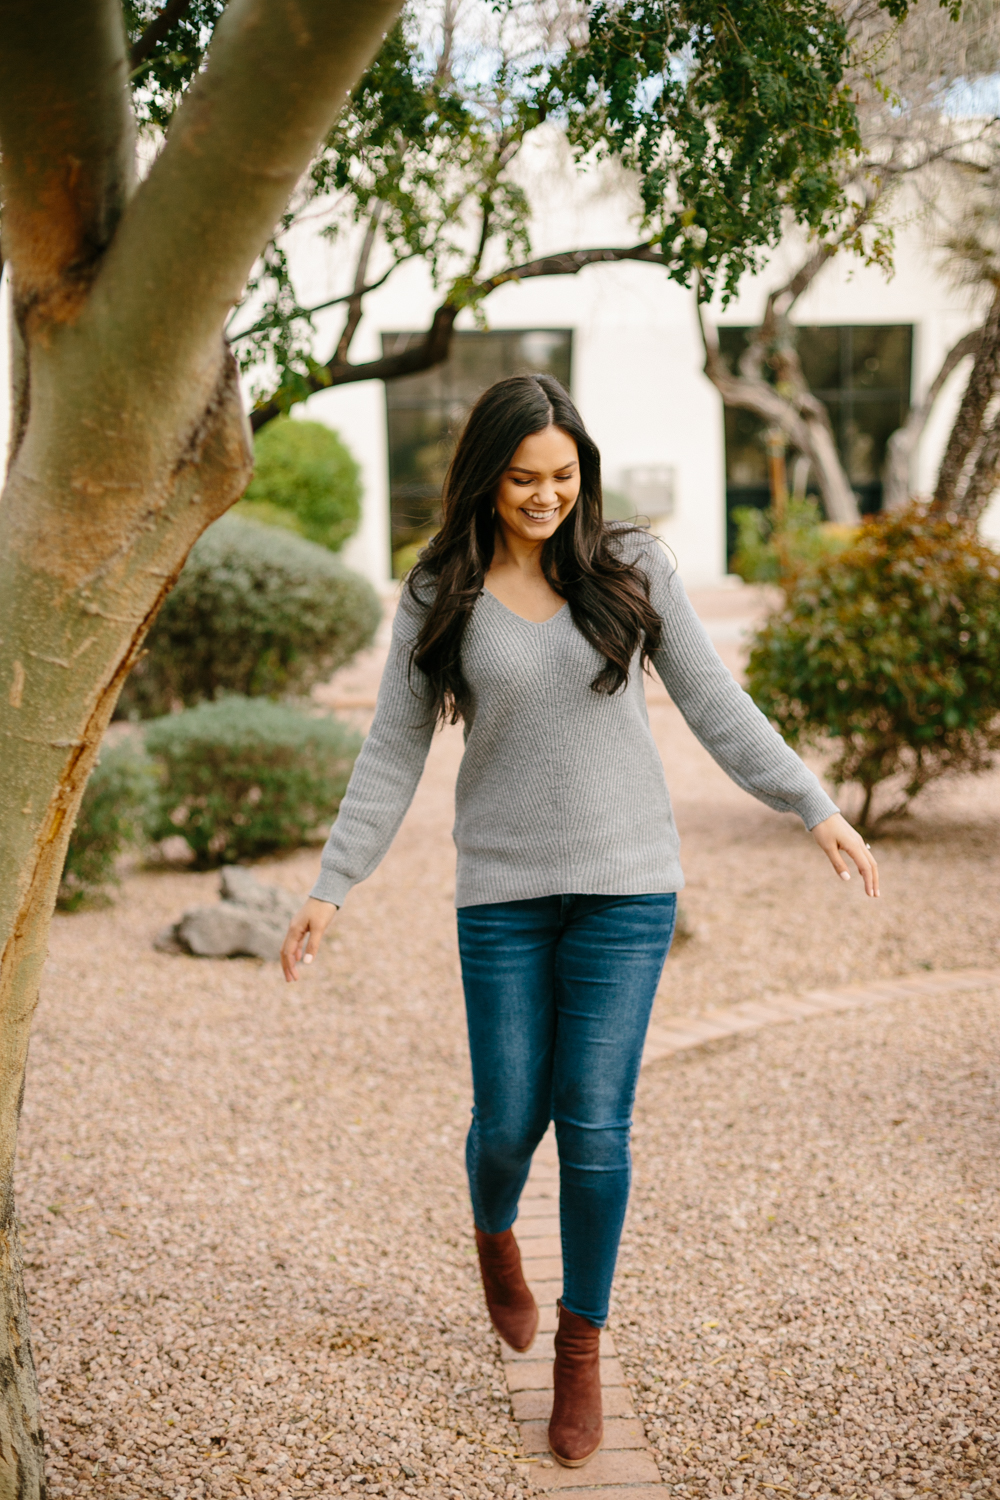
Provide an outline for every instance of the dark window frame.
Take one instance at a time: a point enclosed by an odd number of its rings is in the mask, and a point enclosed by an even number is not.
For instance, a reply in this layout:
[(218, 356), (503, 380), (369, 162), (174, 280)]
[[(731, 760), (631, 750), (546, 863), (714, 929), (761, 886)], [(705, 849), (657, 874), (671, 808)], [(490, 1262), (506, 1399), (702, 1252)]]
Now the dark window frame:
[[(863, 514), (878, 512), (882, 502), (881, 472), (888, 433), (904, 422), (912, 402), (914, 323), (830, 323), (796, 325), (806, 379), (810, 378), (809, 364), (822, 364), (821, 358), (812, 359), (806, 341), (810, 334), (837, 335), (836, 361), (831, 361), (827, 350), (827, 370), (835, 362), (838, 378), (837, 385), (812, 383), (810, 389), (827, 406), (840, 454)], [(734, 538), (732, 511), (738, 506), (750, 505), (765, 508), (771, 503), (762, 460), (759, 482), (736, 482), (733, 477), (734, 439), (740, 428), (740, 449), (745, 453), (756, 433), (758, 440), (766, 425), (746, 413), (727, 408), (725, 417), (727, 528), (731, 550)], [(879, 385), (872, 370), (872, 383), (865, 385), (858, 371), (864, 347), (880, 335), (891, 354), (894, 339), (900, 347), (895, 351), (900, 378), (892, 384)], [(858, 409), (869, 417), (868, 430), (860, 433), (874, 451), (876, 472), (861, 473), (862, 466), (850, 452), (851, 442), (858, 440)], [(735, 365), (750, 329), (747, 325), (726, 325), (720, 329), (720, 348), (731, 364)], [(891, 423), (880, 424), (873, 420), (879, 407), (886, 411), (895, 405)], [(818, 495), (815, 479), (810, 475), (808, 493)]]

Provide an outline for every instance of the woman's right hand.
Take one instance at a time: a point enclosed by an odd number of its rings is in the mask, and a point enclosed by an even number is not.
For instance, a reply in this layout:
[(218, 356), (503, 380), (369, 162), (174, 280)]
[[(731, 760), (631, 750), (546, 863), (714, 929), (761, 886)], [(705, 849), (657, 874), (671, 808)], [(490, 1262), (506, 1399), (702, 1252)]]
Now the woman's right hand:
[(299, 977), (298, 966), (299, 962), (310, 964), (317, 954), (322, 937), (338, 909), (336, 905), (310, 896), (291, 922), (281, 949), (281, 962), (286, 982), (297, 981)]

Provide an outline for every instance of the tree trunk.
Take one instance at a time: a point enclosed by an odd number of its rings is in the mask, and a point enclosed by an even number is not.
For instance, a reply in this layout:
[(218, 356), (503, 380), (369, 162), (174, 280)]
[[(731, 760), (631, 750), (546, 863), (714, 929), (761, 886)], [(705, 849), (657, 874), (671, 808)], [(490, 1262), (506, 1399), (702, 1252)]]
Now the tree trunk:
[[(720, 354), (717, 331), (700, 299), (700, 286), (696, 294), (696, 307), (705, 353), (704, 372), (720, 392), (725, 405), (750, 411), (771, 426), (781, 428), (790, 444), (806, 457), (815, 475), (828, 519), (841, 524), (856, 525), (860, 519), (856, 498), (839, 456), (827, 410), (808, 388), (795, 347), (789, 313), (794, 303), (834, 253), (826, 245), (814, 253), (789, 282), (769, 295), (765, 314), (740, 361), (739, 372), (734, 375)], [(764, 365), (769, 358), (778, 380), (774, 383), (764, 375)]]
[(982, 332), (973, 368), (954, 423), (940, 468), (932, 505), (933, 510), (943, 512), (955, 511), (963, 471), (981, 438), (984, 420), (990, 403), (996, 391), (1000, 374), (1000, 287), (995, 292)]
[(973, 471), (953, 507), (954, 513), (964, 519), (977, 522), (989, 504), (1000, 483), (1000, 414), (998, 414), (984, 433)]
[(399, 9), (398, 0), (298, 0), (288, 8), (266, 0), (230, 0), (216, 28), (206, 66), (192, 85), (146, 178), (136, 189), (120, 0), (0, 0), (0, 159), (4, 204), (4, 249), (11, 272), (14, 336), (11, 461), (0, 505), (0, 848), (0, 1305), (0, 1500), (40, 1500), (45, 1491), (38, 1398), (31, 1357), (13, 1203), (13, 1167), (28, 1040), (66, 848), (83, 791), (120, 690), (150, 624), (198, 535), (240, 496), (252, 472), (250, 429), (242, 408), (235, 364), (222, 339), (223, 324), (296, 181)]
[(12, 1192), (8, 1187), (0, 1220), (0, 1312), (4, 1327), (3, 1349), (0, 1355), (0, 1495), (21, 1497), (45, 1495), (43, 1433), (35, 1370), (31, 1351), (27, 1307), (23, 1284), (23, 1268)]
[[(198, 534), (241, 494), (251, 474), (249, 438), (234, 374), (229, 373), (205, 417), (203, 438), (192, 448), (189, 432), (176, 432), (157, 475), (142, 474), (124, 443), (115, 462), (102, 465), (101, 496), (91, 490), (98, 545), (88, 549), (66, 516), (83, 477), (78, 470), (40, 476), (27, 456), (40, 446), (59, 451), (66, 429), (33, 419), (0, 504), (0, 628), (6, 671), (0, 695), (0, 729), (5, 750), (0, 819), (4, 858), (0, 879), (0, 928), (4, 935), (0, 976), (0, 1289), (5, 1315), (0, 1323), (0, 1497), (44, 1495), (39, 1409), (31, 1358), (13, 1199), (13, 1173), (19, 1111), (30, 1028), (46, 953), (49, 924), (72, 826), (122, 681), (136, 658), (143, 636)], [(115, 491), (143, 498), (145, 514), (114, 515), (114, 505), (100, 506)]]
[(948, 353), (922, 401), (912, 409), (906, 423), (892, 434), (888, 442), (883, 475), (883, 509), (888, 511), (902, 508), (909, 501), (911, 493), (911, 468), (913, 455), (922, 437), (941, 391), (950, 376), (962, 360), (977, 353), (982, 336), (982, 330), (977, 328), (959, 340)]
[(741, 377), (761, 381), (765, 354), (770, 349), (770, 362), (782, 397), (800, 419), (804, 429), (806, 446), (800, 449), (809, 460), (817, 481), (828, 519), (838, 524), (856, 525), (860, 519), (855, 495), (838, 453), (828, 412), (822, 402), (812, 394), (803, 372), (789, 315), (794, 300), (831, 257), (817, 251), (784, 291), (769, 296), (764, 320), (740, 363)]
[(827, 413), (815, 398), (810, 398), (818, 410), (802, 410), (802, 415), (808, 436), (808, 445), (802, 450), (810, 460), (821, 494), (826, 514), (829, 520), (838, 524), (853, 526), (859, 524), (860, 518), (856, 497), (839, 456)]

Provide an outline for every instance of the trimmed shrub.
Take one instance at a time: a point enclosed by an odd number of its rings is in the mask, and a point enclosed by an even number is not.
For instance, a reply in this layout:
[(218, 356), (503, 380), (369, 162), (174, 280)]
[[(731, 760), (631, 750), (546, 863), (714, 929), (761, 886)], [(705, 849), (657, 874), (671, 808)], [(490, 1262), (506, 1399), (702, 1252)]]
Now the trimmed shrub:
[(813, 500), (789, 497), (781, 525), (777, 524), (773, 509), (762, 510), (756, 507), (738, 507), (732, 513), (736, 531), (736, 543), (730, 569), (749, 583), (769, 583), (782, 584), (815, 567), (822, 561), (843, 551), (854, 540), (855, 529), (823, 522), (819, 508)]
[(155, 788), (155, 773), (140, 744), (130, 738), (112, 748), (103, 748), (88, 782), (70, 840), (57, 901), (60, 910), (73, 911), (89, 898), (99, 895), (106, 886), (117, 883), (116, 860), (126, 846), (140, 842), (144, 823)]
[(118, 709), (119, 716), (151, 718), (228, 692), (257, 697), (306, 693), (316, 682), (324, 680), (372, 640), (381, 612), (375, 590), (324, 549), (297, 536), (228, 515), (213, 524), (196, 543), (173, 591), (169, 594), (148, 636), (147, 653), (126, 679)]
[(321, 825), (328, 824), (340, 802), (363, 739), (357, 732), (333, 718), (315, 716), (269, 700), (232, 696), (160, 719), (146, 728), (146, 748), (159, 765), (161, 781), (148, 833), (156, 841), (181, 833), (191, 847), (198, 867), (233, 862), (303, 845), (321, 836)]
[(255, 475), (236, 511), (264, 523), (290, 528), (309, 540), (336, 552), (356, 530), (361, 516), (362, 489), (359, 466), (336, 432), (323, 424), (280, 417), (266, 425), (256, 436), (254, 443)]
[[(923, 787), (943, 774), (985, 771), (1000, 743), (1000, 556), (978, 538), (974, 529), (917, 506), (868, 520), (851, 547), (790, 586), (785, 607), (773, 614), (757, 635), (746, 674), (751, 694), (791, 744), (837, 742), (830, 773), (836, 784), (858, 783), (864, 795), (858, 822), (871, 827), (903, 812)], [(873, 816), (875, 789), (892, 782), (892, 800)]]

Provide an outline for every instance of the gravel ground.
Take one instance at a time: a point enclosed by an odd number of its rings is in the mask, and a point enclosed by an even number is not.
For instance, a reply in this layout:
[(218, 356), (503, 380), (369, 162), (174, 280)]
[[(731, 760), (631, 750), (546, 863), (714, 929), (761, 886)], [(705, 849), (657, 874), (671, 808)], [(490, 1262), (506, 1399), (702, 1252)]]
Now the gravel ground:
[(613, 1314), (616, 1342), (664, 1474), (677, 1494), (701, 1497), (729, 1494), (890, 1497), (1000, 1495), (1000, 1053), (997, 994), (914, 1001), (764, 1032), (655, 1065), (644, 1073), (635, 1139), (636, 1177)]
[[(152, 936), (186, 906), (212, 897), (216, 877), (166, 871), (130, 874), (114, 906), (57, 918), (29, 1069), (17, 1189), (55, 1496), (86, 1497), (404, 1493), (512, 1500), (528, 1492), (495, 1345), (480, 1305), (461, 1155), (470, 1092), (454, 937), (451, 799), (462, 733), (438, 736), (416, 801), (384, 866), (351, 896), (319, 961), (300, 987), (286, 991), (274, 965), (201, 961), (152, 952)], [(824, 1442), (877, 1450), (870, 1469), (914, 1473), (917, 1489), (949, 1496), (983, 1470), (979, 1432), (997, 1427), (979, 1357), (995, 1151), (991, 1010), (968, 998), (892, 1012), (815, 1021), (654, 1068), (642, 1085), (635, 1199), (614, 1327), (632, 1376), (650, 1383), (648, 1421), (680, 1493), (710, 1494), (754, 1465), (739, 1454), (767, 1453), (773, 1483), (797, 1493), (881, 1494), (859, 1467), (835, 1476)], [(670, 959), (658, 1003), (662, 1015), (789, 989), (932, 967), (997, 964), (1000, 953), (1000, 774), (940, 792), (878, 849), (886, 895), (878, 904), (836, 881), (794, 819), (775, 816), (738, 792), (697, 745), (662, 692), (650, 689), (650, 712), (673, 790), (691, 884), (683, 899), (690, 936)], [(376, 650), (330, 690), (363, 724), (381, 659)], [(259, 868), (259, 875), (306, 893), (319, 857), (312, 850)], [(919, 1414), (966, 1381), (948, 1427)], [(706, 1385), (706, 1340), (723, 1383)], [(718, 1446), (749, 1421), (752, 1441)]]
[[(130, 878), (115, 909), (58, 919), (34, 1041), (21, 1142), (19, 1201), (54, 1496), (269, 1496), (341, 1492), (515, 1499), (527, 1492), (498, 1352), (479, 1303), (460, 1148), (467, 1117), (467, 1068), (453, 955), (437, 929), (412, 931), (413, 894), (394, 912), (386, 886), (368, 895), (369, 917), (347, 923), (303, 984), (286, 991), (275, 965), (166, 957), (150, 950), (151, 937), (166, 918), (213, 891), (215, 876), (147, 874)], [(298, 889), (308, 884), (314, 855), (260, 872)], [(410, 879), (420, 880), (419, 819), (411, 830)]]

